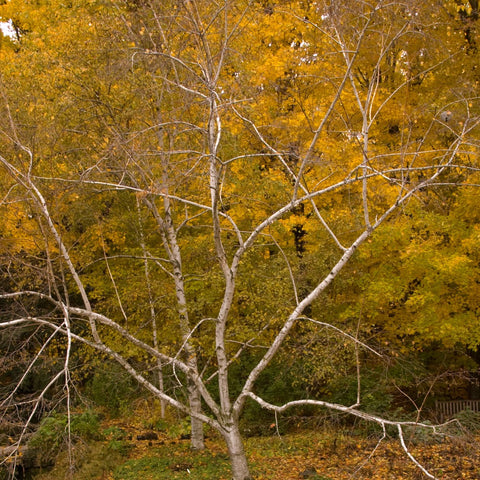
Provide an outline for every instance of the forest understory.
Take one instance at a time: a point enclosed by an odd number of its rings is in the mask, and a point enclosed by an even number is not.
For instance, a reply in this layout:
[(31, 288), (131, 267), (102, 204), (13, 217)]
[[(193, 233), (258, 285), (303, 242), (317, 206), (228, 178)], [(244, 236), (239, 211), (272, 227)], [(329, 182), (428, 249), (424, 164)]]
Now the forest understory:
[[(55, 478), (63, 478), (72, 470), (72, 480), (159, 480), (168, 479), (229, 480), (231, 475), (227, 451), (222, 441), (214, 431), (208, 431), (205, 451), (192, 451), (185, 423), (146, 422), (138, 416), (103, 420), (99, 426), (100, 440), (75, 443), (71, 453), (73, 468), (69, 466), (69, 456), (65, 450), (59, 454), (54, 467), (32, 471), (31, 480), (49, 480)], [(305, 478), (313, 480), (419, 480), (428, 478), (405, 454), (398, 439), (390, 435), (381, 442), (382, 434), (364, 426), (334, 426), (325, 424), (316, 427), (303, 426), (284, 435), (276, 433), (276, 424), (266, 425), (265, 435), (246, 438), (246, 448), (254, 480), (293, 480)], [(410, 452), (414, 457), (431, 475), (440, 480), (480, 479), (480, 462), (479, 435), (467, 432), (450, 437), (435, 437), (419, 429), (410, 431), (405, 439)]]

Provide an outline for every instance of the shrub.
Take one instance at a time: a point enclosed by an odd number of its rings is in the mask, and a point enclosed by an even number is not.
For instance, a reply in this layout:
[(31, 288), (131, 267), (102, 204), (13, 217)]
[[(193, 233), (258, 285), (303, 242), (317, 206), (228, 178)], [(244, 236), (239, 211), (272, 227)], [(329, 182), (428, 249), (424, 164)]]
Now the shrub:
[[(29, 442), (29, 446), (34, 448), (40, 460), (40, 464), (47, 464), (52, 462), (61, 450), (67, 443), (69, 439), (68, 427), (69, 419), (66, 414), (54, 412), (43, 419), (39, 427)], [(99, 420), (97, 415), (90, 411), (70, 415), (70, 438), (74, 442), (80, 439), (87, 440), (98, 440), (102, 438), (99, 429), (100, 425)]]
[(138, 397), (138, 384), (132, 379), (130, 375), (118, 366), (107, 362), (104, 367), (98, 369), (89, 383), (86, 390), (87, 396), (97, 405), (106, 409), (111, 416), (118, 416), (129, 411), (132, 401)]
[(458, 421), (457, 425), (459, 424), (462, 430), (466, 430), (472, 434), (476, 434), (480, 432), (480, 412), (475, 412), (471, 410), (467, 409), (460, 412), (454, 416), (454, 419)]

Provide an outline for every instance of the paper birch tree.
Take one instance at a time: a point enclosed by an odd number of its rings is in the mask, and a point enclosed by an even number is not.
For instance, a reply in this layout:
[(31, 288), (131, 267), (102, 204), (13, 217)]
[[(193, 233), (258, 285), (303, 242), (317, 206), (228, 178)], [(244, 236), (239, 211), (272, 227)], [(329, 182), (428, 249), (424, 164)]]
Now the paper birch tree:
[[(1, 164), (6, 178), (2, 184), (2, 208), (7, 219), (17, 204), (34, 215), (36, 236), (43, 240), (45, 288), (9, 288), (0, 295), (6, 306), (0, 327), (10, 330), (31, 324), (48, 335), (26, 370), (31, 369), (52, 338), (66, 344), (64, 363), (32, 404), (31, 420), (45, 391), (61, 379), (68, 392), (71, 345), (78, 342), (113, 359), (156, 398), (186, 414), (218, 431), (227, 443), (234, 480), (251, 479), (238, 422), (249, 399), (278, 414), (298, 404), (326, 407), (398, 429), (401, 444), (407, 454), (430, 478), (434, 478), (410, 454), (403, 439), (404, 423), (363, 412), (360, 391), (356, 405), (331, 404), (320, 399), (300, 398), (279, 406), (266, 401), (256, 392), (256, 384), (299, 323), (306, 322), (319, 329), (330, 328), (371, 355), (380, 355), (352, 335), (309, 315), (362, 245), (408, 203), (419, 201), (428, 189), (475, 181), (478, 130), (477, 99), (465, 89), (452, 99), (452, 83), (462, 79), (451, 71), (451, 63), (463, 46), (464, 38), (445, 35), (453, 21), (437, 4), (433, 13), (426, 2), (349, 1), (345, 2), (287, 2), (281, 7), (245, 2), (191, 0), (184, 2), (117, 2), (109, 12), (96, 11), (96, 21), (108, 14), (112, 20), (108, 38), (123, 42), (115, 53), (96, 60), (109, 63), (97, 79), (79, 57), (74, 72), (68, 112), (78, 112), (84, 154), (42, 140), (40, 134), (33, 136), (20, 120), (30, 113), (21, 106), (20, 92), (4, 81)], [(72, 239), (57, 216), (57, 191), (72, 184), (85, 199), (106, 191), (128, 196), (134, 208), (145, 207), (153, 219), (151, 226), (165, 255), (164, 270), (175, 292), (176, 330), (176, 349), (160, 329), (155, 340), (137, 334), (124, 320), (106, 312), (92, 300), (83, 266), (75, 258), (82, 249), (82, 238)], [(189, 401), (183, 402), (163, 389), (125, 354), (126, 346), (169, 369), (189, 391)], [(320, 257), (328, 244), (329, 258), (322, 269), (308, 272), (309, 284), (301, 283), (307, 265), (295, 268), (304, 250), (304, 235), (325, 240), (307, 247)], [(241, 390), (232, 394), (230, 372), (231, 364), (248, 356), (253, 348), (264, 349), (257, 364), (243, 377)], [(239, 292), (248, 290), (245, 281), (257, 282), (248, 302), (254, 313), (238, 318)], [(196, 300), (186, 285), (187, 276), (198, 279), (196, 287), (209, 302), (203, 311), (196, 308)], [(155, 259), (142, 239), (139, 245), (145, 273)], [(46, 170), (44, 157), (50, 152), (52, 159), (65, 158), (66, 167)], [(16, 404), (14, 391), (1, 401), (5, 412)], [(52, 123), (67, 137), (72, 128), (63, 117), (58, 124)], [(272, 292), (260, 282), (280, 271)], [(115, 300), (127, 317), (119, 289), (115, 288)], [(447, 117), (453, 108), (462, 119), (452, 124)], [(452, 180), (451, 171), (463, 171), (462, 181)], [(55, 100), (60, 92), (50, 88), (47, 95)], [(42, 98), (42, 109), (52, 108), (48, 98)], [(246, 269), (253, 263), (257, 280)], [(163, 293), (151, 290), (150, 299)]]

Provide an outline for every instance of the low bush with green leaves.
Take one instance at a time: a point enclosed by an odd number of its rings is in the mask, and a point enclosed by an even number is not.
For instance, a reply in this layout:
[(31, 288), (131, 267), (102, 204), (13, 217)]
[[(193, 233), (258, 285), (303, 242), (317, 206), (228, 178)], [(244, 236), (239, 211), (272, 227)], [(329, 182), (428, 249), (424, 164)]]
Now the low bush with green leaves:
[(97, 368), (95, 373), (87, 385), (86, 392), (88, 398), (98, 406), (104, 408), (110, 416), (117, 417), (130, 411), (131, 407), (132, 401), (139, 397), (138, 384), (133, 380), (131, 376), (118, 366), (107, 362), (101, 368)]
[(455, 419), (460, 423), (462, 427), (468, 431), (469, 433), (476, 434), (480, 432), (480, 412), (475, 412), (471, 410), (467, 409), (462, 411), (455, 415)]
[(64, 413), (53, 412), (43, 419), (39, 427), (29, 442), (29, 447), (33, 447), (42, 460), (42, 465), (54, 459), (62, 448), (70, 441), (74, 442), (80, 439), (85, 441), (94, 440), (99, 440), (103, 437), (100, 431), (100, 422), (98, 416), (94, 413), (90, 411), (68, 415)]

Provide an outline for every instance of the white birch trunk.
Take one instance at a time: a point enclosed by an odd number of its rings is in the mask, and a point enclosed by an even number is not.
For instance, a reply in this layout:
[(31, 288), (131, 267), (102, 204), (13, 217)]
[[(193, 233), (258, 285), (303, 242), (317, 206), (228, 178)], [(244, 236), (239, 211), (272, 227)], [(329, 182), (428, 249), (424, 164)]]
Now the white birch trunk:
[(232, 420), (225, 429), (222, 434), (227, 445), (232, 471), (232, 476), (233, 480), (251, 480), (251, 478), (247, 459), (243, 443), (237, 420)]
[[(184, 354), (186, 358), (186, 363), (193, 374), (197, 375), (198, 371), (196, 353), (194, 348), (191, 344), (191, 331), (188, 313), (187, 303), (184, 280), (182, 271), (181, 254), (177, 241), (170, 210), (170, 204), (167, 196), (164, 201), (165, 209), (165, 225), (170, 257), (173, 265), (173, 275), (175, 283), (178, 313), (180, 326), (184, 347)], [(204, 442), (203, 425), (197, 416), (201, 413), (202, 407), (201, 400), (201, 396), (195, 384), (191, 379), (187, 379), (187, 384), (188, 400), (191, 413), (191, 447), (196, 450), (204, 449)]]
[(205, 448), (204, 439), (204, 431), (203, 422), (194, 415), (201, 414), (202, 410), (201, 394), (195, 384), (189, 380), (188, 383), (188, 399), (191, 416), (191, 448), (195, 450), (201, 450)]

